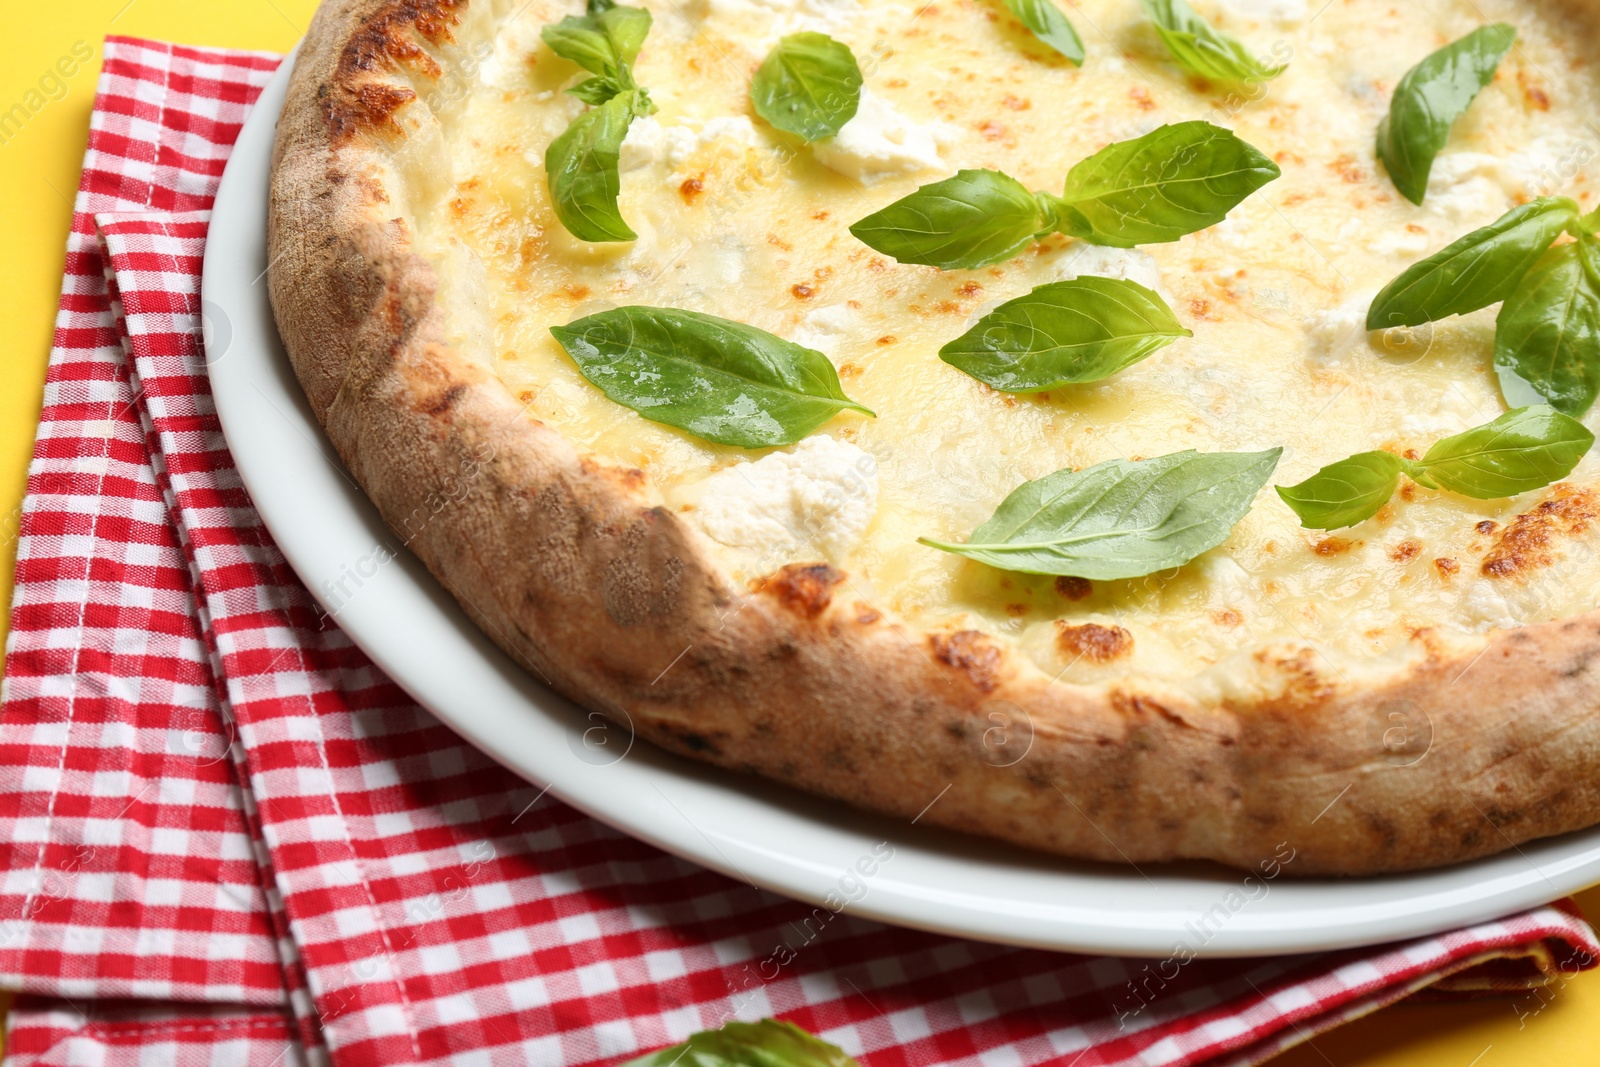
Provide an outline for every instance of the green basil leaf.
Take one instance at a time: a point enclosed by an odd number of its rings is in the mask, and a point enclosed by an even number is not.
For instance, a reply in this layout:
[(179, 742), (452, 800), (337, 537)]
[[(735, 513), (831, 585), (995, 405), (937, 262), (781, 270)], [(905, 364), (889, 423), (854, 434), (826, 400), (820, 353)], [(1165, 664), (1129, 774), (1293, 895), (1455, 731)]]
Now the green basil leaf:
[(971, 269), (997, 263), (1015, 254), (1042, 232), (1050, 232), (1052, 217), (1045, 203), (1017, 180), (995, 170), (961, 170), (953, 177), (929, 184), (851, 225), (850, 233), (867, 245), (901, 262), (931, 265), (946, 269)]
[(834, 368), (825, 355), (745, 324), (700, 313), (630, 305), (599, 313), (550, 329), (585, 377), (610, 399), (632, 409), (649, 420), (673, 426), (710, 441), (749, 449), (795, 443), (845, 408), (874, 414), (844, 395)]
[(608, 77), (596, 76), (567, 89), (566, 92), (591, 105), (598, 106), (627, 90)]
[(1566, 197), (1542, 197), (1512, 209), (1495, 222), (1470, 233), (1404, 271), (1379, 293), (1369, 308), (1366, 323), (1368, 331), (1401, 326), (1414, 326), (1477, 310), (1506, 299), (1563, 229), (1577, 221), (1578, 205)]
[(646, 9), (613, 5), (597, 11), (593, 4), (585, 16), (567, 16), (558, 23), (542, 27), (541, 37), (552, 51), (596, 75), (609, 79), (625, 88), (633, 88), (631, 67), (652, 24), (652, 17)]
[(755, 1023), (731, 1022), (716, 1030), (697, 1033), (681, 1044), (668, 1047), (618, 1065), (622, 1067), (859, 1067), (858, 1063), (840, 1049), (787, 1022), (765, 1019)]
[(621, 67), (631, 73), (632, 66), (652, 26), (652, 16), (647, 9), (612, 4), (597, 15), (598, 24), (611, 42)]
[(1375, 515), (1393, 495), (1404, 464), (1399, 457), (1385, 451), (1372, 451), (1358, 454), (1325, 466), (1310, 478), (1296, 485), (1277, 487), (1277, 493), (1296, 514), (1305, 528), (1331, 530), (1355, 525)]
[(1066, 384), (1099, 381), (1138, 362), (1180, 337), (1192, 336), (1158, 295), (1133, 281), (1087, 276), (1038, 286), (1028, 294), (1000, 305), (939, 351), (940, 359), (1004, 393), (1045, 390)]
[(616, 77), (621, 70), (615, 47), (607, 35), (600, 28), (596, 19), (586, 16), (566, 16), (558, 23), (541, 28), (541, 37), (555, 54), (572, 62), (596, 75)]
[(634, 89), (620, 94), (578, 116), (548, 148), (544, 160), (554, 211), (567, 230), (580, 240), (595, 242), (630, 241), (637, 236), (622, 218), (617, 202), (620, 191), (619, 152), (633, 118), (653, 109), (644, 90)]
[(1398, 191), (1416, 205), (1423, 202), (1433, 161), (1448, 139), (1451, 127), (1478, 94), (1492, 80), (1502, 58), (1516, 40), (1516, 29), (1507, 23), (1495, 23), (1480, 28), (1426, 57), (1403, 76), (1393, 95), (1388, 116), (1379, 124), (1376, 149)]
[(1110, 145), (1072, 167), (1063, 197), (1031, 192), (1016, 180), (994, 170), (962, 170), (953, 177), (926, 186), (852, 225), (851, 233), (866, 244), (902, 262), (922, 263), (948, 269), (981, 267), (1005, 260), (1036, 238), (1058, 231), (1098, 244), (1129, 247), (1139, 244), (1169, 242), (1221, 221), (1232, 208), (1281, 173), (1272, 161), (1225, 129), (1198, 120), (1161, 127), (1142, 137)]
[(753, 78), (750, 93), (755, 112), (774, 127), (796, 135), (809, 142), (832, 137), (857, 113), (863, 76), (849, 47), (821, 33), (804, 32), (787, 35), (773, 48)]
[(1049, 46), (1076, 66), (1081, 66), (1086, 55), (1082, 42), (1071, 23), (1053, 0), (1004, 0), (1006, 6), (1034, 36)]
[(1137, 577), (1183, 564), (1223, 541), (1246, 512), (1279, 461), (1281, 447), (1258, 453), (1199, 453), (1192, 450), (1140, 461), (1110, 460), (1080, 471), (1061, 470), (1016, 488), (964, 545), (921, 539), (921, 543), (1006, 570), (1107, 580)]
[(1280, 174), (1279, 168), (1263, 154), (1228, 131), (1199, 119), (1160, 127), (1145, 136), (1110, 145), (1075, 165), (1069, 172), (1063, 197), (1087, 224), (1088, 231), (1074, 234), (1094, 243), (1121, 247), (1169, 242), (1222, 221), (1230, 210)]
[(1478, 499), (1500, 499), (1539, 489), (1567, 476), (1594, 444), (1595, 436), (1581, 423), (1542, 404), (1510, 411), (1488, 424), (1436, 442), (1421, 460), (1429, 476), (1445, 489)]
[(1142, 6), (1176, 62), (1188, 72), (1218, 81), (1255, 83), (1271, 80), (1283, 72), (1285, 65), (1271, 65), (1261, 62), (1238, 40), (1216, 30), (1193, 10), (1185, 0), (1141, 0)]
[(1592, 237), (1600, 235), (1600, 209), (1597, 209), (1573, 221), (1568, 230), (1575, 236), (1587, 235)]
[(1551, 248), (1527, 273), (1505, 301), (1496, 320), (1494, 361), (1504, 396), (1513, 405), (1547, 403), (1562, 413), (1576, 417), (1586, 413), (1600, 394), (1600, 276), (1600, 243), (1589, 236)]

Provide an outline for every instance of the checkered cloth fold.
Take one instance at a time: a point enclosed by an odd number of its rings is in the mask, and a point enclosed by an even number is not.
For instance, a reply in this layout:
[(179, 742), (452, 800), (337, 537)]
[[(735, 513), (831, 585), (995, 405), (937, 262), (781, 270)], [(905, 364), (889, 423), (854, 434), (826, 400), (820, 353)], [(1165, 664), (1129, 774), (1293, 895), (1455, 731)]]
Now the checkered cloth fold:
[(1600, 944), (1568, 902), (1414, 943), (1322, 954), (1177, 964), (1069, 955), (968, 942), (814, 910), (673, 858), (555, 802), (466, 745), (383, 676), (315, 606), (264, 529), (235, 471), (210, 398), (200, 326), (199, 277), (209, 206), (233, 139), (280, 57), (111, 38), (106, 45), (21, 531), (0, 725), (0, 977), (19, 991), (6, 1056), (15, 1064), (606, 1064), (733, 1018), (784, 1017), (841, 1045), (869, 1066), (1258, 1062), (1291, 1043), (1415, 992), (1525, 991), (1595, 964)]

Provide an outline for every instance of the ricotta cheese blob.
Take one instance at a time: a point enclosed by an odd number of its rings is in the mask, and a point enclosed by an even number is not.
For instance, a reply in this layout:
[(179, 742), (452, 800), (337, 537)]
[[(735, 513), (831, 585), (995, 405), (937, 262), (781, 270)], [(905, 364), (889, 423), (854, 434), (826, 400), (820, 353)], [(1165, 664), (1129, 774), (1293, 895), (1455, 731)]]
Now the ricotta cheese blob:
[[(1249, 91), (1204, 83), (1176, 67), (1132, 0), (1082, 0), (1068, 10), (1089, 48), (1078, 69), (1023, 32), (998, 4), (836, 0), (641, 0), (655, 18), (634, 72), (660, 110), (634, 122), (623, 145), (620, 208), (639, 241), (588, 245), (568, 235), (550, 209), (543, 152), (584, 106), (563, 91), (583, 75), (539, 42), (538, 27), (579, 11), (577, 0), (491, 0), (498, 40), (482, 75), (461, 91), (422, 96), (397, 114), (426, 147), (396, 161), (449, 179), (407, 183), (406, 223), (440, 275), (451, 336), (485, 362), (526, 409), (600, 461), (642, 471), (646, 502), (675, 510), (737, 581), (756, 580), (787, 562), (830, 561), (881, 614), (919, 628), (976, 629), (1008, 641), (1065, 684), (1102, 684), (1136, 673), (1209, 697), (1248, 690), (1260, 659), (1303, 655), (1350, 678), (1418, 658), (1424, 632), (1443, 640), (1592, 610), (1600, 599), (1600, 462), (1591, 454), (1564, 483), (1508, 500), (1479, 501), (1406, 483), (1373, 520), (1333, 533), (1305, 530), (1268, 485), (1226, 542), (1180, 569), (1125, 581), (1072, 581), (1000, 571), (918, 544), (919, 536), (961, 542), (1022, 482), (1065, 468), (1176, 452), (1286, 449), (1272, 483), (1294, 485), (1328, 463), (1372, 448), (1419, 455), (1440, 437), (1489, 421), (1507, 409), (1492, 367), (1495, 307), (1413, 330), (1365, 332), (1370, 297), (1405, 267), (1533, 196), (1559, 193), (1595, 209), (1593, 28), (1572, 22), (1565, 6), (1524, 0), (1346, 1), (1215, 0), (1200, 11), (1287, 71)], [(1034, 189), (1059, 191), (1070, 167), (1107, 144), (1190, 118), (1226, 126), (1276, 161), (1283, 173), (1215, 226), (1172, 243), (1113, 250), (1054, 235), (987, 269), (948, 271), (893, 261), (852, 238), (849, 224), (959, 168), (998, 168)], [(627, 303), (685, 308), (746, 322), (826, 354), (851, 397), (878, 414), (842, 413), (796, 446), (764, 455), (711, 444), (614, 405), (579, 374), (548, 327)], [(998, 394), (937, 357), (982, 311), (1051, 281), (1085, 274), (1132, 279), (1160, 293), (1192, 334), (1105, 381), (1033, 394)], [(1520, 37), (1436, 160), (1422, 207), (1403, 200), (1374, 156), (1375, 132), (1400, 76), (1433, 50), (1489, 21), (1512, 22)], [(807, 145), (762, 123), (748, 100), (750, 73), (782, 34), (816, 28), (851, 46), (866, 80), (860, 110), (833, 141)], [(1089, 622), (1122, 636), (1095, 645), (1074, 637)]]
[(950, 134), (933, 126), (911, 122), (869, 89), (863, 88), (856, 113), (839, 131), (835, 137), (815, 142), (812, 146), (817, 161), (832, 170), (857, 182), (870, 184), (888, 176), (944, 172), (951, 169), (940, 156), (939, 137)]
[(756, 579), (798, 559), (843, 563), (860, 542), (875, 513), (878, 494), (876, 463), (870, 455), (856, 446), (819, 433), (802, 440), (788, 452), (775, 452), (754, 461), (735, 464), (676, 491), (671, 499), (693, 525), (730, 552), (736, 576)]

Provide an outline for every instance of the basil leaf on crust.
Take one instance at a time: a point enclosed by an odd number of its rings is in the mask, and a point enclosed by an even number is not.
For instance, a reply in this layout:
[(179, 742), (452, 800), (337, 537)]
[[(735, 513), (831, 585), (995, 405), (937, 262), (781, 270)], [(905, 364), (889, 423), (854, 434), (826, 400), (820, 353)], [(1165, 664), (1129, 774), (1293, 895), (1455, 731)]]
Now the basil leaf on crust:
[(1272, 160), (1228, 130), (1197, 119), (1163, 126), (1140, 137), (1110, 145), (1070, 168), (1062, 197), (1087, 224), (1087, 231), (1073, 233), (1093, 243), (1120, 247), (1171, 242), (1222, 221), (1230, 211), (1282, 173)]
[(652, 25), (652, 17), (649, 11), (641, 8), (611, 5), (598, 10), (591, 4), (589, 12), (582, 16), (569, 16), (541, 30), (541, 38), (552, 51), (595, 75), (609, 79), (625, 89), (633, 87), (632, 66)]
[(1247, 511), (1276, 466), (1283, 449), (1275, 448), (1257, 453), (1200, 453), (1192, 450), (1140, 461), (1110, 460), (1080, 471), (1062, 470), (1017, 487), (964, 544), (920, 538), (920, 543), (1007, 570), (1093, 579), (1133, 578), (1178, 566), (1221, 543)]
[(1545, 405), (1512, 410), (1487, 424), (1438, 441), (1427, 452), (1420, 462), (1426, 475), (1444, 489), (1477, 499), (1500, 499), (1540, 489), (1569, 475), (1594, 443), (1595, 437), (1582, 423)]
[(851, 225), (850, 232), (865, 244), (902, 262), (919, 263), (947, 269), (969, 269), (1000, 263), (1037, 239), (1057, 231), (1097, 244), (1124, 247), (1145, 243), (1167, 243), (1221, 221), (1235, 206), (1281, 173), (1271, 160), (1227, 130), (1199, 120), (1163, 126), (1141, 137), (1108, 146), (1070, 168), (1062, 196), (1031, 191), (1017, 180), (996, 170), (961, 170), (953, 177), (925, 186)]
[(552, 51), (596, 75), (567, 91), (593, 107), (579, 116), (546, 148), (545, 167), (553, 208), (564, 227), (578, 239), (593, 242), (632, 241), (637, 236), (622, 217), (616, 201), (620, 192), (619, 150), (633, 119), (655, 111), (647, 91), (636, 85), (631, 68), (653, 23), (646, 9), (617, 5), (610, 0), (590, 0), (585, 16), (569, 16), (543, 28), (540, 35)]
[(589, 316), (551, 330), (587, 379), (613, 400), (651, 420), (676, 427), (710, 441), (749, 449), (794, 443), (843, 410), (874, 414), (843, 394), (835, 368), (824, 355), (751, 326), (705, 314), (674, 309), (629, 306)]
[(1581, 423), (1544, 405), (1512, 410), (1489, 423), (1437, 441), (1420, 460), (1409, 460), (1381, 450), (1361, 453), (1326, 466), (1304, 482), (1276, 490), (1307, 528), (1331, 530), (1355, 525), (1374, 516), (1392, 496), (1402, 472), (1427, 488), (1447, 490), (1476, 499), (1502, 499), (1545, 487), (1569, 475), (1594, 443), (1594, 435)]
[(1586, 414), (1600, 395), (1600, 241), (1585, 235), (1578, 240), (1553, 247), (1530, 269), (1506, 299), (1496, 319), (1494, 362), (1507, 403), (1545, 403), (1574, 418)]
[(1192, 336), (1157, 294), (1133, 281), (1085, 275), (1075, 279), (1041, 285), (1021, 297), (1000, 304), (959, 337), (940, 348), (940, 359), (1004, 393), (1046, 390), (1060, 385), (1100, 381), (1138, 362), (1181, 337)]
[(1510, 210), (1494, 222), (1471, 232), (1404, 271), (1380, 292), (1369, 307), (1366, 323), (1368, 331), (1404, 326), (1414, 326), (1477, 310), (1506, 299), (1563, 229), (1577, 222), (1578, 205), (1566, 197), (1541, 197)]
[(1420, 205), (1424, 199), (1433, 161), (1447, 141), (1453, 124), (1466, 110), (1478, 93), (1492, 81), (1499, 64), (1516, 39), (1516, 29), (1505, 22), (1483, 26), (1426, 57), (1402, 77), (1394, 92), (1388, 114), (1379, 125), (1376, 150), (1397, 189), (1410, 201)]
[(1309, 479), (1292, 486), (1276, 486), (1277, 494), (1296, 514), (1305, 528), (1332, 530), (1352, 526), (1371, 518), (1393, 497), (1404, 463), (1400, 457), (1386, 451), (1371, 451), (1357, 454), (1323, 467)]
[(776, 128), (796, 135), (809, 142), (832, 137), (855, 115), (859, 105), (863, 75), (849, 47), (821, 33), (805, 32), (786, 36), (772, 49), (752, 80), (750, 98), (758, 115)]
[(1085, 57), (1084, 46), (1074, 27), (1053, 0), (1004, 0), (1006, 6), (1033, 35), (1076, 66), (1081, 66)]
[(868, 246), (901, 262), (925, 264), (947, 269), (970, 269), (1001, 262), (1053, 228), (1049, 205), (1015, 179), (997, 171), (966, 169), (947, 179), (924, 186), (849, 226), (850, 233)]
[(621, 146), (633, 119), (654, 109), (643, 91), (637, 89), (616, 95), (578, 116), (546, 150), (545, 165), (553, 207), (564, 227), (579, 240), (594, 242), (632, 241), (638, 237), (622, 217), (618, 204), (621, 184), (619, 166)]
[(1286, 66), (1266, 64), (1255, 57), (1242, 42), (1215, 29), (1183, 0), (1141, 0), (1141, 4), (1173, 58), (1183, 69), (1200, 76), (1223, 82), (1254, 83), (1270, 80), (1282, 73)]

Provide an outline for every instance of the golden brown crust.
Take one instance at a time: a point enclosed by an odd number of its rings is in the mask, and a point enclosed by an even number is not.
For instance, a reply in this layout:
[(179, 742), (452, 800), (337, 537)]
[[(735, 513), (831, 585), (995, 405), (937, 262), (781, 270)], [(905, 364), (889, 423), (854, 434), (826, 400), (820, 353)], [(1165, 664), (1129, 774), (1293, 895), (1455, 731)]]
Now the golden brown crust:
[[(470, 15), (467, 0), (328, 0), (317, 15), (296, 64), (276, 143), (269, 223), (271, 296), (284, 341), (314, 410), (349, 468), (403, 540), (502, 647), (569, 697), (606, 712), (624, 710), (643, 736), (672, 750), (879, 810), (959, 829), (1071, 856), (1130, 863), (1201, 857), (1252, 867), (1286, 841), (1297, 850), (1293, 874), (1361, 874), (1442, 865), (1600, 822), (1600, 614), (1531, 626), (1452, 646), (1423, 630), (1409, 666), (1370, 678), (1335, 678), (1310, 649), (1266, 648), (1256, 655), (1266, 686), (1205, 701), (1137, 681), (1096, 688), (1054, 683), (1022, 656), (977, 631), (920, 635), (839, 593), (839, 574), (824, 565), (789, 566), (753, 591), (736, 590), (674, 515), (643, 504), (637, 473), (599, 465), (533, 418), (474, 357), (447, 344), (434, 271), (410, 248), (402, 177), (391, 162), (408, 116), (449, 69)], [(1111, 630), (1065, 637), (1090, 655), (1120, 654), (1121, 636)], [(1057, 583), (1070, 600), (1087, 594), (1086, 583)]]

